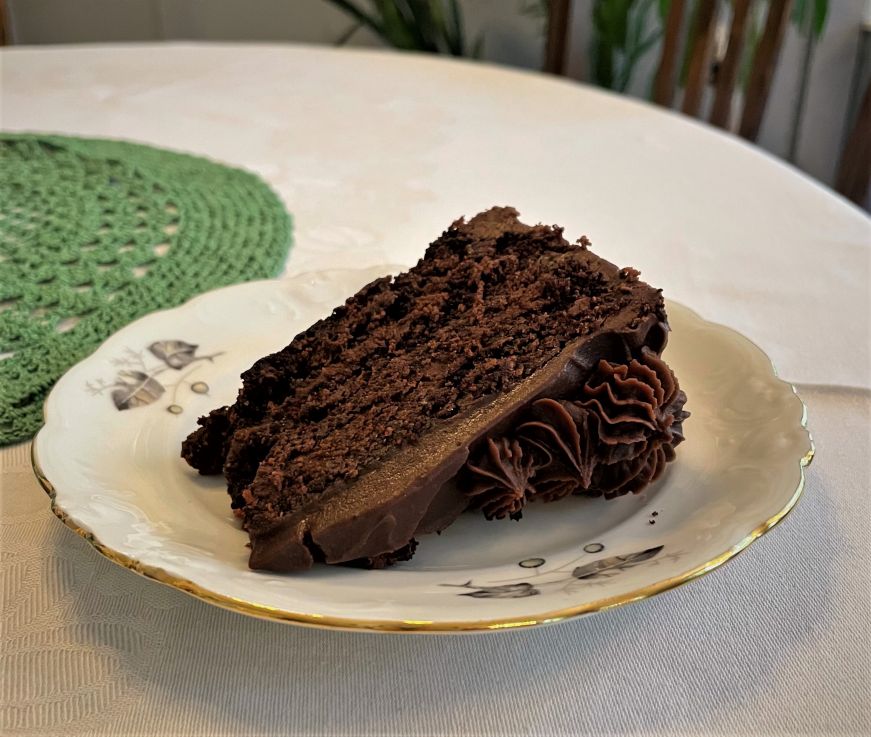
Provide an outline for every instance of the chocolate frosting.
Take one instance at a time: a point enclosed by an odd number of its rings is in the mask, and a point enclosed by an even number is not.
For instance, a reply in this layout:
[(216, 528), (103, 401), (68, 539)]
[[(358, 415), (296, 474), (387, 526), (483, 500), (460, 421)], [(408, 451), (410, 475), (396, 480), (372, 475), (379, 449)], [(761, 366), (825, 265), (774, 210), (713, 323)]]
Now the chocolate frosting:
[(640, 491), (662, 474), (667, 463), (675, 458), (674, 448), (683, 440), (682, 423), (689, 415), (683, 409), (686, 399), (672, 371), (654, 351), (644, 347), (638, 357), (622, 363), (600, 360), (588, 377), (562, 398), (544, 397), (533, 401), (526, 416), (504, 435), (487, 437), (485, 446), (470, 458), (465, 467), (473, 480), (467, 493), (489, 518), (519, 517), (526, 502), (533, 500), (552, 501), (570, 494), (603, 495), (607, 498)]
[[(503, 437), (515, 437), (511, 430), (531, 418), (530, 409), (541, 398), (571, 396), (593, 372), (602, 356), (618, 363), (627, 361), (645, 346), (665, 347), (668, 325), (653, 312), (640, 321), (629, 324), (621, 315), (608, 323), (600, 333), (573, 341), (550, 363), (503, 396), (485, 398), (479, 406), (450, 421), (417, 444), (403, 448), (376, 469), (360, 477), (352, 486), (335, 488), (312, 500), (310, 504), (270, 525), (249, 532), (251, 539), (250, 567), (279, 571), (293, 571), (310, 567), (314, 561), (338, 563), (373, 557), (401, 548), (418, 535), (443, 530), (472, 504), (495, 504), (493, 510), (505, 509), (505, 484), (491, 483), (490, 490), (471, 497), (469, 457), (475, 457), (471, 465), (517, 481), (523, 476), (524, 457), (508, 458), (511, 468), (498, 470), (486, 439), (493, 437), (499, 459), (506, 459), (505, 451), (497, 441)], [(562, 497), (561, 485), (571, 485), (566, 494), (576, 489), (574, 478), (562, 464), (554, 463), (538, 476), (540, 499)], [(526, 485), (518, 513), (530, 496)], [(478, 480), (483, 486), (493, 480), (485, 476)], [(502, 495), (503, 501), (489, 502), (489, 497)], [(544, 451), (531, 449), (532, 459)], [(509, 506), (503, 517), (516, 513)]]
[[(661, 292), (640, 281), (636, 270), (620, 269), (587, 250), (588, 240), (572, 247), (556, 227), (523, 225), (512, 208), (495, 208), (448, 229), (410, 272), (375, 281), (275, 354), (263, 358), (243, 375), (243, 387), (233, 407), (213, 412), (185, 442), (183, 456), (200, 472), (222, 471), (251, 541), (251, 568), (298, 572), (317, 562), (378, 566), (409, 557), (419, 536), (444, 529), (472, 504), (493, 517), (518, 516), (528, 499), (556, 499), (571, 493), (623, 494), (659, 474), (675, 441), (656, 440), (668, 413), (669, 382), (659, 378), (660, 398), (649, 374), (629, 367), (633, 358), (644, 364), (643, 347), (659, 355), (669, 332)], [(626, 365), (626, 375), (606, 368)]]
[[(466, 465), (476, 480), (467, 493), (471, 496), (481, 496), (481, 507), (488, 518), (508, 516), (514, 518), (518, 517), (524, 504), (527, 492), (531, 490), (530, 481), (535, 472), (535, 465), (533, 457), (528, 448), (525, 455), (520, 440), (503, 437), (497, 440), (486, 438), (486, 449), (482, 457), (477, 463), (469, 461)], [(498, 489), (499, 493), (493, 494), (492, 489)]]

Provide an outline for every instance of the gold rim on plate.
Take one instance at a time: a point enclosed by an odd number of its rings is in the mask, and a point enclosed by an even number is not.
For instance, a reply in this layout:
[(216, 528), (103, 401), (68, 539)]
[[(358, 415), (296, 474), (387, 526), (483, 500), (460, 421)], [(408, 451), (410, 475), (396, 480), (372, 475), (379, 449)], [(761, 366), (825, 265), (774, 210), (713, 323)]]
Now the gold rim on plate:
[[(37, 457), (35, 437), (31, 445), (31, 463), (37, 479), (50, 498), (52, 512), (68, 527), (83, 538), (109, 560), (150, 579), (181, 590), (195, 597), (228, 610), (259, 618), (325, 629), (406, 633), (470, 633), (529, 627), (554, 623), (643, 600), (695, 580), (731, 560), (784, 519), (801, 497), (805, 483), (805, 469), (813, 460), (815, 453), (813, 438), (807, 426), (807, 407), (792, 384), (779, 378), (775, 365), (757, 344), (739, 332), (725, 326), (705, 320), (695, 310), (681, 305), (693, 317), (709, 325), (724, 329), (738, 336), (765, 356), (776, 379), (790, 389), (802, 408), (800, 425), (807, 435), (809, 449), (799, 461), (799, 483), (782, 509), (758, 525), (741, 540), (710, 560), (686, 572), (617, 596), (546, 612), (535, 616), (458, 621), (357, 619), (291, 611), (239, 599), (213, 591), (182, 577), (174, 575), (159, 567), (145, 564), (104, 544), (93, 534), (76, 522), (57, 502), (55, 488), (42, 470)], [(199, 295), (185, 304), (201, 300), (206, 295)], [(47, 421), (46, 413), (47, 399), (44, 405), (44, 425)], [(231, 290), (232, 286), (213, 291)]]
[[(438, 622), (425, 620), (366, 620), (287, 611), (230, 597), (207, 589), (187, 579), (173, 575), (158, 567), (147, 565), (107, 546), (73, 520), (56, 502), (56, 490), (42, 471), (36, 454), (35, 441), (31, 445), (32, 467), (39, 482), (51, 499), (51, 510), (64, 524), (87, 541), (101, 554), (115, 563), (155, 581), (181, 590), (193, 596), (225, 609), (260, 618), (325, 629), (358, 630), (403, 633), (469, 633), (528, 627), (554, 623), (643, 600), (695, 580), (729, 561), (778, 524), (794, 508), (804, 489), (805, 475), (804, 470), (813, 460), (815, 449), (812, 437), (808, 430), (809, 449), (800, 461), (800, 480), (795, 492), (781, 510), (759, 525), (739, 542), (711, 560), (684, 573), (624, 594), (576, 606), (550, 611), (531, 618), (504, 618), (485, 620)], [(793, 386), (789, 385), (802, 407), (801, 425), (807, 432), (807, 408)]]

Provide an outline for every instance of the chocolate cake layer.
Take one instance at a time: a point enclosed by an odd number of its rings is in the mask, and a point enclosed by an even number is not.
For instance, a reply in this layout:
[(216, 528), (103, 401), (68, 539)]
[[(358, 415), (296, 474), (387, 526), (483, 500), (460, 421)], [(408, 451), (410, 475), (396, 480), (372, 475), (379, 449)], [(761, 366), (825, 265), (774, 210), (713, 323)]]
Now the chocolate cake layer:
[[(258, 361), (245, 375), (236, 404), (214, 411), (184, 443), (183, 456), (203, 473), (225, 473), (232, 502), (251, 538), (251, 567), (300, 571), (316, 561), (376, 566), (411, 557), (417, 535), (443, 529), (471, 504), (499, 517), (496, 500), (511, 492), (510, 515), (516, 516), (526, 499), (536, 498), (535, 474), (569, 493), (625, 493), (655, 477), (680, 437), (683, 395), (653, 360), (664, 347), (668, 331), (661, 293), (640, 281), (634, 269), (620, 269), (590, 252), (585, 239), (570, 245), (557, 227), (523, 225), (512, 208), (494, 208), (469, 220), (454, 222), (410, 272), (374, 281), (279, 352)], [(556, 409), (556, 426), (568, 428), (565, 417), (580, 418), (568, 444), (615, 420), (626, 430), (615, 437), (633, 450), (596, 455), (608, 434), (589, 444), (585, 463), (600, 470), (569, 478), (581, 457), (548, 447), (546, 428), (514, 438), (514, 426), (545, 423), (535, 401), (564, 398), (564, 417)], [(511, 468), (525, 447), (526, 477), (520, 484)], [(602, 391), (632, 413), (601, 407)], [(577, 394), (591, 380), (607, 387)], [(591, 482), (608, 478), (605, 492)], [(474, 462), (483, 453), (490, 459), (484, 465)]]

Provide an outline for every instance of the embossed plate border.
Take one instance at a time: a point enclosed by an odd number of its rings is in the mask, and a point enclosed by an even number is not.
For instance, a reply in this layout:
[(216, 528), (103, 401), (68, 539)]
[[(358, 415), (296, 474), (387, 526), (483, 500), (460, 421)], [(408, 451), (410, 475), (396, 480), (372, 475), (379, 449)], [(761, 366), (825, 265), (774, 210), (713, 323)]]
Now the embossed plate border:
[[(732, 559), (785, 518), (794, 507), (803, 492), (805, 477), (804, 469), (812, 462), (815, 450), (812, 438), (807, 429), (807, 409), (792, 385), (777, 378), (784, 391), (790, 391), (801, 406), (801, 426), (807, 437), (807, 449), (796, 461), (800, 472), (798, 484), (782, 508), (773, 515), (752, 527), (743, 538), (707, 561), (684, 572), (622, 594), (526, 616), (475, 619), (466, 621), (448, 620), (371, 619), (336, 616), (286, 610), (232, 597), (210, 589), (156, 566), (149, 565), (105, 544), (70, 515), (59, 502), (56, 487), (42, 470), (37, 453), (37, 438), (32, 445), (32, 462), (35, 475), (50, 498), (52, 511), (64, 524), (82, 537), (108, 559), (143, 576), (178, 589), (217, 606), (250, 616), (312, 627), (404, 633), (463, 633), (488, 632), (550, 624), (643, 600), (672, 589), (701, 577)], [(730, 329), (717, 325), (721, 329), (732, 333), (764, 356), (763, 351), (745, 337)], [(707, 322), (691, 309), (679, 306), (694, 319), (713, 328), (715, 324)], [(202, 295), (176, 309), (181, 309), (209, 295)], [(777, 377), (776, 370), (767, 358), (773, 377)], [(235, 288), (228, 287), (217, 291), (222, 292)]]

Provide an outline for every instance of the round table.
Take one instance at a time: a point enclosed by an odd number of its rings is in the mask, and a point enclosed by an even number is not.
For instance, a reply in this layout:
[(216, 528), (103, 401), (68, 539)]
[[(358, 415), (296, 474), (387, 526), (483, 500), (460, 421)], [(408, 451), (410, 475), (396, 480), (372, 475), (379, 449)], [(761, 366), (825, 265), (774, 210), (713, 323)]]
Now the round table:
[(55, 521), (29, 470), (26, 444), (0, 452), (5, 699), (2, 731), (18, 734), (176, 735), (349, 734), (773, 734), (863, 732), (871, 727), (871, 639), (866, 621), (871, 585), (871, 436), (871, 222), (865, 214), (825, 188), (750, 145), (679, 115), (563, 80), (485, 65), (406, 54), (290, 46), (168, 45), (18, 48), (2, 51), (2, 128), (131, 139), (200, 154), (257, 171), (278, 191), (295, 217), (295, 241), (286, 273), (351, 264), (413, 263), (451, 221), (498, 203), (516, 206), (525, 220), (562, 224), (571, 240), (586, 233), (599, 253), (617, 264), (635, 266), (668, 296), (745, 333), (762, 346), (807, 402), (818, 451), (801, 504), (783, 525), (719, 573), (663, 597), (555, 627), (480, 637), (377, 636), (290, 628), (219, 610), (116, 567)]

